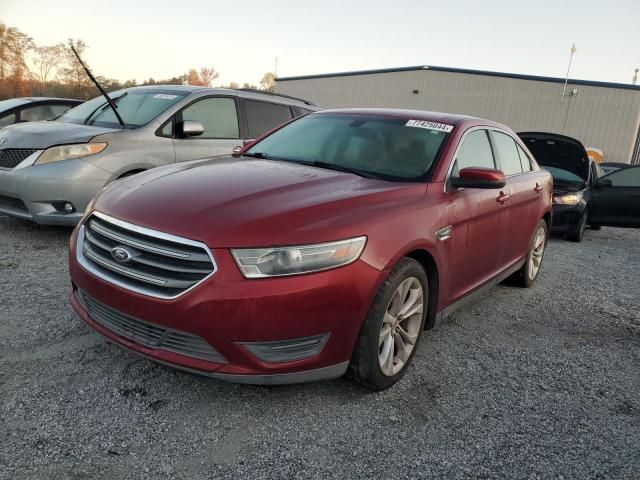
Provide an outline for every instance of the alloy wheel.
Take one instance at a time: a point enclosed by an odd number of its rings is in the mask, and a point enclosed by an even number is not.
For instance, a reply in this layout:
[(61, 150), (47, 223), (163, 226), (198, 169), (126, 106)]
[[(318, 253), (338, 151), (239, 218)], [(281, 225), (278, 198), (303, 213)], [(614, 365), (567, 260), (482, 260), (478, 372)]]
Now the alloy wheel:
[(541, 227), (536, 233), (532, 247), (528, 258), (529, 266), (529, 277), (531, 280), (535, 279), (540, 269), (541, 264), (546, 244), (546, 234), (545, 229)]
[(396, 375), (405, 365), (412, 353), (419, 336), (424, 308), (424, 290), (419, 280), (415, 277), (409, 277), (402, 281), (394, 293), (387, 307), (380, 332), (378, 356), (379, 364), (382, 373), (387, 376)]

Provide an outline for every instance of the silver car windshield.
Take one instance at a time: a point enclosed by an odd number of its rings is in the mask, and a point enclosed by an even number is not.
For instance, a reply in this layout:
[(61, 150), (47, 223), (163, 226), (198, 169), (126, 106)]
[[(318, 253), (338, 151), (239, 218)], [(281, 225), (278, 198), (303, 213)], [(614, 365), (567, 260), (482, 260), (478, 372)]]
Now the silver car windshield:
[[(138, 128), (148, 123), (170, 107), (186, 96), (189, 92), (150, 89), (115, 92), (110, 95), (116, 104), (120, 115), (124, 122), (126, 128)], [(59, 122), (113, 128), (120, 128), (120, 124), (111, 108), (107, 103), (104, 97), (100, 96), (68, 111), (55, 120)]]

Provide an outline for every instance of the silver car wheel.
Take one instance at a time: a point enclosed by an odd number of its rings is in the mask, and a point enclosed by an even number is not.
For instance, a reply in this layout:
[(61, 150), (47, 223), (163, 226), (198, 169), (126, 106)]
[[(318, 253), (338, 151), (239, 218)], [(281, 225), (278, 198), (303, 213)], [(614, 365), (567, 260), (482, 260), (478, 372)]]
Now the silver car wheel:
[(412, 352), (419, 336), (424, 308), (424, 290), (419, 280), (414, 277), (409, 277), (401, 282), (394, 293), (387, 307), (380, 332), (378, 356), (380, 368), (383, 374), (387, 376), (394, 376), (404, 367)]
[(536, 233), (531, 251), (530, 251), (528, 260), (529, 264), (528, 272), (530, 280), (535, 279), (540, 269), (541, 264), (546, 244), (546, 233), (544, 228), (540, 227)]

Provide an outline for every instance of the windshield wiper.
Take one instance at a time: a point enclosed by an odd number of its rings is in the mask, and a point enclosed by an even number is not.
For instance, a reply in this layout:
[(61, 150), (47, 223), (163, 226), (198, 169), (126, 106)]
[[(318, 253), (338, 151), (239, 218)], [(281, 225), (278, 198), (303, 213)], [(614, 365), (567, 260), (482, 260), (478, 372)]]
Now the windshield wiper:
[[(85, 119), (84, 124), (87, 125), (92, 125), (95, 121), (93, 118), (98, 112), (101, 113), (110, 105), (106, 103), (103, 103), (93, 110), (89, 116)], [(123, 98), (128, 95), (128, 92), (124, 92), (123, 94), (113, 99), (114, 104), (116, 104)]]
[(374, 179), (378, 179), (383, 178), (375, 174), (375, 173), (345, 166), (323, 161), (319, 160), (315, 161), (305, 162), (298, 162), (304, 164), (327, 169), (343, 172), (350, 173), (366, 178)]
[(117, 107), (113, 100), (110, 98), (103, 88), (93, 75), (88, 68), (81, 59), (75, 48), (71, 45), (71, 49), (80, 64), (83, 68), (90, 79), (95, 85), (100, 92), (105, 98), (107, 102), (112, 109), (118, 121), (123, 129), (125, 128), (125, 124), (122, 118), (117, 110)]
[(263, 152), (253, 152), (251, 153), (242, 153), (242, 156), (246, 156), (248, 157), (262, 159), (266, 159), (279, 160), (279, 159), (268, 154)]

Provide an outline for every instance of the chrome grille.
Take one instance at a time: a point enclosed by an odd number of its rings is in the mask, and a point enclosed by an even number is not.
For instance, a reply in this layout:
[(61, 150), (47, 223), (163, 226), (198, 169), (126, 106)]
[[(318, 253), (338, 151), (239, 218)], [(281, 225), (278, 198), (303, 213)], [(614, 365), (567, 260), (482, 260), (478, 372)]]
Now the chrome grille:
[(13, 210), (17, 210), (21, 211), (28, 212), (28, 209), (25, 204), (22, 200), (17, 198), (1, 195), (0, 196), (0, 208), (4, 208)]
[[(107, 281), (140, 293), (163, 298), (174, 298), (192, 288), (216, 271), (215, 263), (207, 247), (202, 243), (166, 234), (127, 223), (100, 213), (96, 212), (81, 227), (78, 239), (78, 260), (86, 268)], [(118, 259), (114, 254), (114, 249), (127, 251), (124, 259)]]
[(200, 336), (162, 326), (128, 316), (93, 299), (84, 293), (80, 292), (83, 301), (92, 320), (120, 336), (149, 348), (164, 350), (199, 359), (217, 363), (227, 363), (225, 358), (206, 341)]
[(38, 150), (32, 149), (5, 149), (0, 151), (0, 167), (5, 168), (14, 168), (20, 163)]

